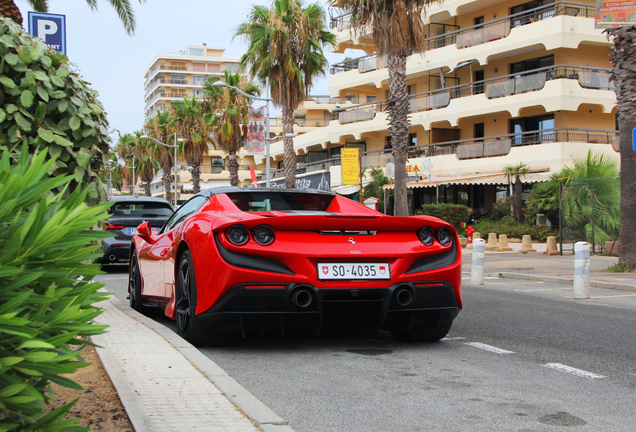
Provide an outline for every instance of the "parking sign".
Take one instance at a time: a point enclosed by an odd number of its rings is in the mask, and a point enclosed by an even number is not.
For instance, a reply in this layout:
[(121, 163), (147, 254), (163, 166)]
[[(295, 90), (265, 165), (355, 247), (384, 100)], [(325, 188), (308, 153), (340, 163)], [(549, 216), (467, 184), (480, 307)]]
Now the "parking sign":
[(30, 35), (41, 38), (48, 46), (66, 56), (66, 38), (65, 15), (33, 12), (28, 12), (29, 30)]

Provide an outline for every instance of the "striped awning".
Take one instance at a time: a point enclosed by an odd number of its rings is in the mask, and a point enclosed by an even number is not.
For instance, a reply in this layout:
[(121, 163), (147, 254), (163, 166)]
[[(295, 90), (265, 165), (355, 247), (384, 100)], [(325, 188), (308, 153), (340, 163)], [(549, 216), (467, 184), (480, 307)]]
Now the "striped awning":
[[(477, 174), (461, 176), (437, 177), (430, 180), (427, 179), (414, 182), (407, 182), (407, 188), (424, 188), (451, 185), (474, 185), (497, 184), (508, 185), (508, 177), (505, 173), (501, 173)], [(384, 185), (384, 189), (394, 189), (394, 184)]]

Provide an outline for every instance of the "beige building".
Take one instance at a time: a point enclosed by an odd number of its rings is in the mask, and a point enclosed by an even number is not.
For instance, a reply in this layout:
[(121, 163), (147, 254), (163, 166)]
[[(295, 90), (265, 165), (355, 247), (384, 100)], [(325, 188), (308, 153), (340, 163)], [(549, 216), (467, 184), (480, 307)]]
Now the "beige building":
[[(536, 1), (447, 0), (426, 10), (427, 51), (410, 56), (406, 64), (410, 99), (410, 158), (408, 163), (411, 212), (428, 202), (448, 202), (468, 205), (483, 213), (498, 199), (509, 193), (509, 180), (503, 173), (506, 166), (526, 163), (532, 172), (522, 180), (528, 187), (586, 156), (589, 150), (619, 158), (612, 146), (616, 138), (616, 97), (609, 79), (609, 43), (602, 31), (594, 29), (594, 2), (583, 3)], [(325, 126), (295, 137), (294, 144), (301, 161), (298, 173), (323, 170), (330, 173), (331, 190), (350, 194), (356, 187), (342, 187), (340, 179), (339, 153), (343, 147), (359, 147), (363, 153), (364, 166), (386, 167), (392, 156), (383, 149), (390, 141), (385, 103), (388, 96), (388, 72), (385, 59), (377, 55), (369, 36), (355, 36), (350, 30), (347, 15), (333, 19), (331, 26), (338, 39), (336, 53), (349, 48), (359, 49), (364, 55), (332, 65), (329, 87), (330, 97), (347, 101), (347, 105), (334, 104), (330, 122)], [(282, 142), (271, 145), (272, 165), (282, 159)], [(258, 157), (255, 163), (264, 164)]]
[[(176, 54), (159, 55), (152, 61), (145, 74), (145, 108), (144, 123), (153, 117), (158, 111), (167, 109), (176, 101), (182, 100), (184, 96), (202, 98), (204, 95), (203, 86), (207, 78), (212, 77), (223, 78), (225, 69), (229, 69), (233, 74), (239, 70), (239, 59), (223, 58), (224, 48), (212, 48), (204, 44), (200, 46), (190, 46)], [(226, 186), (230, 184), (229, 173), (226, 168), (227, 164), (227, 154), (221, 150), (211, 147), (201, 166), (201, 188), (205, 189), (218, 186)], [(185, 200), (192, 196), (192, 177), (186, 166), (185, 161), (181, 160), (177, 165), (185, 167), (180, 170), (178, 181), (179, 193), (179, 200)], [(239, 172), (239, 185), (250, 184), (251, 179), (248, 167), (254, 164), (254, 159), (243, 150), (238, 154), (240, 167)], [(153, 196), (163, 196), (162, 172), (160, 171), (156, 176), (151, 186)]]

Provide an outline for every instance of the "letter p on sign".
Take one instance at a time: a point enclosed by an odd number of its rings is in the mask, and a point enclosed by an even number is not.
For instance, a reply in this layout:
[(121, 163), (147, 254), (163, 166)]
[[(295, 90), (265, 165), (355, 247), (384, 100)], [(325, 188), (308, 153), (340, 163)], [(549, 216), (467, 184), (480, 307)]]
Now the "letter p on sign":
[(66, 56), (66, 39), (65, 35), (66, 31), (65, 24), (65, 15), (32, 12), (28, 12), (29, 28), (29, 34), (35, 37), (42, 39), (48, 46)]

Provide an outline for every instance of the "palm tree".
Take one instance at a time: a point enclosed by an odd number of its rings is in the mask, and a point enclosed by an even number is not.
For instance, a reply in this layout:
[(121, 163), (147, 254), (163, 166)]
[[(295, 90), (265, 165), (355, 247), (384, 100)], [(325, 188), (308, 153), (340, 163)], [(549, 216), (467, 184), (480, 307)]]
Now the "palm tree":
[[(212, 127), (216, 142), (229, 156), (228, 170), (230, 174), (230, 184), (238, 187), (238, 170), (239, 166), (236, 154), (242, 146), (243, 136), (247, 134), (249, 100), (231, 87), (213, 87), (213, 83), (219, 79), (209, 78), (204, 85), (204, 90), (211, 103), (212, 112), (207, 114), (204, 118), (204, 122)], [(225, 84), (236, 87), (248, 94), (258, 95), (260, 90), (238, 74), (233, 74), (225, 69)]]
[[(126, 31), (129, 35), (134, 34), (135, 26), (135, 22), (134, 13), (129, 0), (108, 0), (108, 2), (115, 10), (123, 24)], [(23, 19), (19, 9), (13, 0), (0, 0), (0, 16), (8, 18), (21, 25), (23, 24)], [(48, 0), (25, 0), (32, 9), (37, 12), (48, 12)], [(97, 0), (86, 0), (86, 2), (92, 10), (97, 11)], [(140, 4), (146, 0), (139, 0)]]
[(392, 144), (395, 168), (395, 216), (408, 216), (408, 207), (406, 181), (406, 163), (408, 155), (408, 132), (410, 124), (408, 117), (409, 104), (406, 75), (406, 61), (409, 56), (424, 49), (425, 29), (422, 19), (423, 8), (440, 0), (329, 0), (330, 4), (351, 13), (351, 23), (354, 31), (360, 34), (370, 28), (377, 54), (386, 54), (389, 77), (389, 100), (386, 108), (392, 140)]
[(208, 151), (208, 144), (210, 141), (208, 135), (209, 130), (207, 126), (203, 121), (204, 115), (209, 112), (209, 105), (206, 101), (200, 102), (195, 97), (189, 98), (186, 96), (183, 101), (175, 102), (172, 106), (172, 120), (171, 125), (183, 139), (183, 147), (182, 152), (187, 164), (191, 166), (193, 189), (195, 194), (200, 191), (200, 177), (201, 171), (200, 166), (203, 161), (203, 157)]
[(634, 103), (636, 99), (633, 83), (636, 82), (636, 67), (634, 63), (636, 56), (636, 26), (626, 26), (606, 30), (613, 39), (614, 45), (612, 49), (614, 68), (611, 79), (614, 81), (616, 90), (620, 138), (620, 153), (621, 167), (625, 167), (620, 171), (621, 197), (620, 253), (619, 261), (629, 266), (636, 266), (636, 170), (636, 152), (633, 148), (632, 137), (632, 132), (636, 127), (636, 107)]
[(135, 139), (134, 135), (127, 133), (124, 134), (120, 134), (119, 139), (114, 149), (114, 151), (118, 159), (123, 159), (124, 165), (120, 170), (123, 178), (131, 189), (131, 195), (134, 195), (138, 175), (138, 171), (137, 171), (127, 167), (136, 167), (135, 154)]
[(150, 140), (142, 139), (143, 131), (134, 131), (134, 143), (133, 152), (135, 156), (136, 171), (141, 179), (144, 190), (145, 196), (152, 196), (151, 189), (151, 184), (155, 174), (155, 171), (159, 169), (159, 165), (157, 161), (153, 160), (152, 156), (153, 150)]
[[(173, 150), (169, 148), (152, 141), (149, 142), (153, 157), (159, 164), (163, 172), (162, 180), (165, 193), (165, 199), (172, 203), (172, 193), (171, 188), (173, 180), (172, 170), (174, 165)], [(163, 143), (170, 145), (175, 145), (170, 141), (174, 133), (171, 124), (172, 120), (170, 110), (158, 111), (154, 117), (147, 122), (144, 128), (147, 135)]]
[(373, 167), (364, 167), (363, 169), (362, 176), (364, 177), (366, 173), (367, 168), (371, 169), (370, 170), (370, 175), (372, 179), (364, 188), (364, 197), (374, 197), (379, 199), (378, 206), (378, 212), (384, 212), (384, 191), (383, 186), (390, 183), (390, 179), (386, 176), (384, 172), (381, 168)]
[(505, 166), (505, 173), (512, 177), (514, 176), (515, 180), (515, 215), (517, 223), (523, 223), (523, 201), (522, 197), (523, 191), (523, 185), (521, 181), (520, 177), (529, 173), (529, 169), (527, 165), (523, 162), (515, 166)]
[[(293, 134), (293, 113), (309, 93), (314, 79), (327, 73), (328, 62), (324, 55), (322, 47), (328, 45), (335, 46), (335, 35), (327, 31), (325, 13), (319, 3), (314, 3), (305, 7), (300, 0), (274, 0), (270, 8), (254, 4), (247, 20), (239, 26), (235, 36), (244, 36), (248, 44), (248, 51), (241, 58), (241, 66), (249, 69), (250, 77), (259, 79), (263, 83), (267, 83), (268, 78), (273, 104), (282, 108), (283, 128), (283, 135)], [(292, 138), (285, 138), (283, 146), (284, 150), (285, 184), (287, 188), (295, 187), (296, 161)]]

